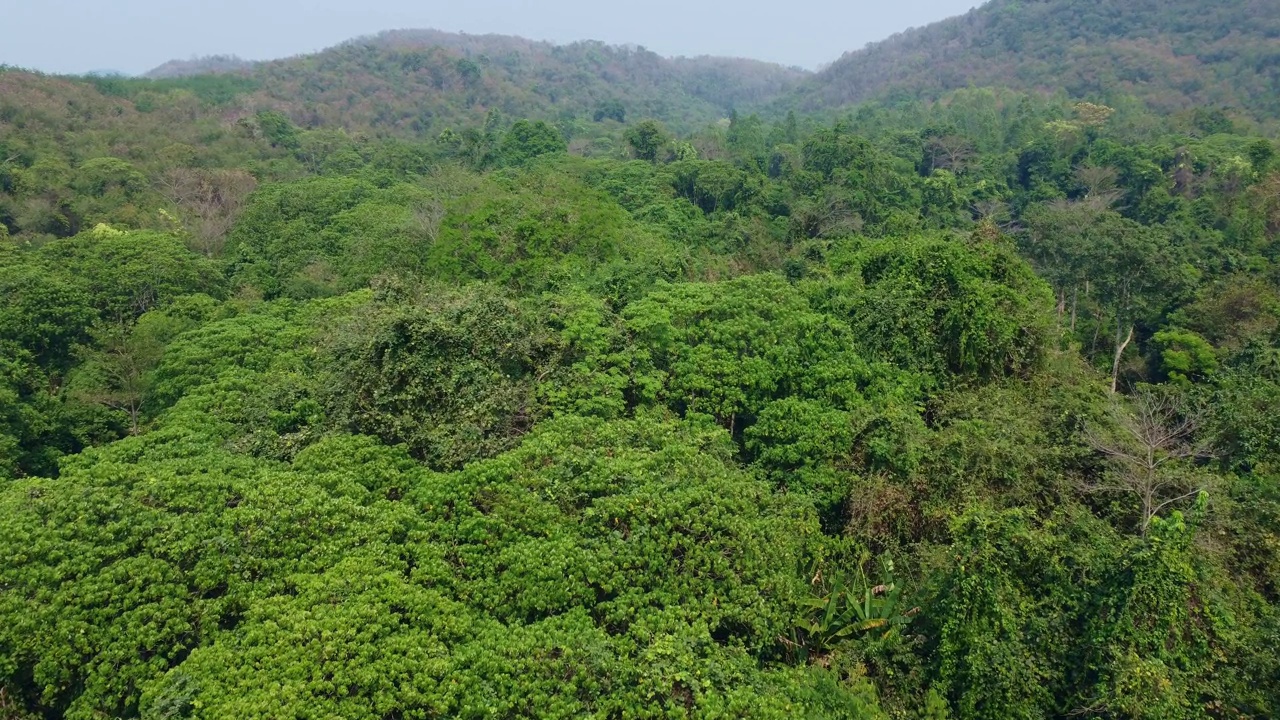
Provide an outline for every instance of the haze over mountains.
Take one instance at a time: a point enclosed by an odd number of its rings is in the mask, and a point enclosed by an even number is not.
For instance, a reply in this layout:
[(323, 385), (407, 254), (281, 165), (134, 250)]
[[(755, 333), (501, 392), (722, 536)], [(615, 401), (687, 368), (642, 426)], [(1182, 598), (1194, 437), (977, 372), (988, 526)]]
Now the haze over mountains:
[(495, 108), (504, 114), (551, 120), (654, 117), (684, 133), (738, 112), (760, 112), (779, 117), (789, 110), (824, 113), (871, 99), (936, 99), (955, 89), (997, 86), (1018, 91), (1058, 92), (1105, 101), (1117, 95), (1136, 97), (1161, 113), (1199, 106), (1230, 108), (1256, 117), (1280, 113), (1280, 0), (1222, 0), (1210, 3), (1102, 0), (996, 0), (968, 13), (849, 52), (819, 73), (753, 60), (709, 57), (667, 58), (639, 47), (587, 42), (559, 45), (509, 36), (456, 34), (430, 30), (396, 30), (353, 40), (315, 54), (256, 63), (228, 55), (168, 62), (145, 74), (148, 79), (169, 80), (221, 74), (237, 79), (223, 85), (239, 102), (282, 109), (303, 126), (334, 126), (415, 135), (477, 118)]
[[(967, 11), (981, 0), (904, 0), (883, 4), (839, 3), (832, 0), (793, 0), (785, 5), (767, 0), (703, 0), (694, 4), (676, 0), (653, 0), (636, 9), (596, 3), (591, 0), (549, 0), (535, 4), (519, 0), (473, 0), (463, 3), (374, 0), (355, 4), (345, 0), (284, 1), (232, 0), (216, 3), (128, 0), (127, 7), (107, 6), (87, 0), (59, 0), (53, 3), (12, 3), (4, 19), (5, 40), (0, 62), (51, 73), (76, 75), (93, 68), (112, 68), (137, 76), (166, 60), (230, 54), (257, 61), (314, 53), (349, 40), (399, 28), (434, 28), (451, 32), (512, 35), (564, 44), (591, 39), (615, 45), (640, 44), (664, 56), (710, 55), (753, 58), (814, 69), (846, 52), (897, 32)], [(57, 42), (49, 42), (49, 28), (57, 28)]]
[(429, 30), (403, 30), (357, 39), (315, 55), (264, 63), (245, 75), (257, 81), (263, 94), (297, 112), (331, 113), (312, 122), (426, 127), (465, 109), (497, 109), (508, 115), (555, 119), (611, 117), (615, 119), (658, 117), (678, 128), (693, 128), (726, 116), (736, 107), (755, 107), (789, 92), (808, 74), (803, 71), (751, 60), (703, 57), (668, 59), (638, 47), (621, 47), (589, 42), (562, 46), (505, 36), (469, 36)]
[[(1280, 112), (1280, 0), (1221, 0), (1211, 3), (1102, 0), (994, 0), (963, 15), (909, 31), (846, 54), (818, 73), (751, 60), (707, 57), (666, 59), (644, 49), (589, 42), (560, 45), (507, 36), (455, 34), (431, 30), (402, 30), (354, 40), (316, 54), (260, 63), (224, 56), (165, 63), (146, 74), (152, 78), (171, 78), (213, 73), (233, 73), (254, 79), (267, 97), (295, 106), (332, 105), (358, 85), (360, 96), (385, 95), (388, 103), (421, 103), (430, 109), (443, 96), (454, 96), (449, 105), (467, 104), (523, 111), (550, 118), (592, 114), (601, 104), (624, 100), (631, 117), (653, 116), (680, 127), (695, 126), (738, 111), (769, 107), (825, 111), (872, 99), (937, 98), (954, 89), (991, 86), (1105, 99), (1121, 94), (1141, 99), (1160, 112), (1200, 105), (1236, 108), (1256, 115)], [(356, 123), (377, 122), (378, 118), (357, 112)], [(407, 118), (381, 118), (382, 122), (403, 123)]]

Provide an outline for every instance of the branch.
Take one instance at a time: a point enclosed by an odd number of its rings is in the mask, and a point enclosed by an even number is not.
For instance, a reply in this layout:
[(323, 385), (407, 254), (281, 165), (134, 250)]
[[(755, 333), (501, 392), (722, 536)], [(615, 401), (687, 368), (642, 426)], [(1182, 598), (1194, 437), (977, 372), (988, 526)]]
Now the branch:
[(1172, 461), (1193, 458), (1211, 458), (1215, 456), (1212, 451), (1205, 447), (1188, 445), (1182, 447), (1165, 450), (1165, 456), (1158, 459), (1154, 463), (1157, 468), (1167, 463)]
[(1202, 486), (1192, 491), (1180, 496), (1168, 500), (1155, 506), (1152, 511), (1153, 516), (1173, 504), (1197, 495), (1204, 491), (1206, 489)]
[(1080, 482), (1080, 488), (1083, 492), (1093, 494), (1111, 493), (1120, 494), (1138, 494), (1138, 492), (1134, 487), (1122, 482), (1108, 483), (1097, 482), (1099, 483)]
[[(1134, 338), (1135, 326), (1131, 323), (1126, 339), (1117, 347), (1114, 360), (1111, 391), (1114, 395), (1118, 390), (1118, 383), (1120, 364), (1125, 351)], [(1124, 278), (1127, 284), (1128, 279)]]

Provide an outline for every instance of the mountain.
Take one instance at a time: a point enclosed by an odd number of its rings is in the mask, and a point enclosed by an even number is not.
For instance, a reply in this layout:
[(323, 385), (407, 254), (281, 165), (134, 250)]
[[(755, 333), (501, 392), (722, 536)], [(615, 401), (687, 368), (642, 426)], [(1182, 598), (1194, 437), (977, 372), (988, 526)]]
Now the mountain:
[(643, 49), (408, 32), (363, 39), (320, 54), (214, 72), (216, 61), (170, 66), (175, 78), (54, 77), (0, 67), (0, 720), (744, 718), (750, 720), (1237, 720), (1280, 717), (1280, 143), (1216, 107), (1161, 115), (1122, 97), (1107, 107), (1065, 95), (986, 88), (955, 91), (943, 102), (866, 103), (844, 117), (761, 119), (749, 106), (808, 82), (790, 70), (735, 59), (662, 59)]
[(253, 64), (230, 56), (169, 62), (145, 74), (150, 78), (179, 78), (213, 73), (234, 74), (252, 82), (256, 89), (247, 100), (284, 110), (304, 125), (336, 125), (391, 134), (417, 134), (477, 120), (493, 109), (511, 117), (594, 120), (657, 117), (677, 129), (691, 130), (729, 115), (734, 109), (757, 106), (795, 90), (810, 72), (747, 59), (709, 57), (665, 58), (640, 47), (587, 42), (559, 45), (509, 36), (455, 34), (432, 30), (397, 30), (354, 40), (315, 54)]
[(1168, 112), (1198, 105), (1238, 107), (1258, 116), (1280, 115), (1280, 0), (993, 0), (967, 14), (908, 31), (846, 55), (817, 75), (799, 94), (803, 108), (833, 108), (875, 98), (896, 97), (935, 98), (951, 90), (973, 86), (992, 86), (1052, 92), (1062, 89), (1074, 97), (1136, 96), (1158, 111)]

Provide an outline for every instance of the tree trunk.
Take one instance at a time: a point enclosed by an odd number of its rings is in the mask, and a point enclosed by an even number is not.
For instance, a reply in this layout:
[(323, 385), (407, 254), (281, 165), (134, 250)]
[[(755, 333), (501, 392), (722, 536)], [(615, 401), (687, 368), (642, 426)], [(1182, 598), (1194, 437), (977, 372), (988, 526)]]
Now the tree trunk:
[(1071, 310), (1071, 320), (1070, 329), (1073, 334), (1075, 333), (1077, 325), (1077, 320), (1078, 300), (1079, 290), (1078, 286), (1073, 288), (1073, 292)]
[(1141, 535), (1146, 536), (1152, 520), (1156, 513), (1157, 464), (1155, 458), (1155, 449), (1152, 445), (1148, 444), (1146, 449), (1145, 464), (1143, 471), (1142, 499), (1143, 507), (1143, 514), (1141, 526)]
[(1118, 378), (1121, 360), (1124, 353), (1133, 338), (1135, 329), (1133, 325), (1130, 326), (1127, 336), (1121, 342), (1119, 334), (1123, 326), (1118, 324), (1117, 331), (1117, 343), (1113, 367), (1111, 391), (1114, 395), (1118, 390)]
[(1140, 533), (1143, 537), (1147, 535), (1152, 521), (1155, 515), (1155, 499), (1150, 489), (1146, 489), (1142, 495), (1143, 514), (1140, 526)]

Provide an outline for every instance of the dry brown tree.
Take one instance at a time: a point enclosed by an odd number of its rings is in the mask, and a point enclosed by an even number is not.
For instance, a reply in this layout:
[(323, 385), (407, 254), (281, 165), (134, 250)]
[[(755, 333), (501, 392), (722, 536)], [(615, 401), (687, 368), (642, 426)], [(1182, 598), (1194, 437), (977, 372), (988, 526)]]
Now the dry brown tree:
[(176, 168), (165, 173), (160, 182), (161, 190), (178, 211), (184, 225), (190, 234), (192, 249), (208, 257), (219, 255), (229, 232), (242, 211), (257, 182), (253, 176), (243, 170), (216, 170), (193, 168)]
[(1153, 519), (1163, 511), (1195, 497), (1209, 489), (1208, 477), (1190, 465), (1194, 459), (1211, 457), (1208, 443), (1200, 436), (1202, 414), (1174, 395), (1161, 390), (1143, 387), (1127, 400), (1114, 395), (1110, 421), (1106, 427), (1091, 425), (1085, 428), (1085, 438), (1093, 449), (1109, 459), (1109, 470), (1099, 479), (1085, 483), (1085, 491), (1132, 497), (1138, 501), (1140, 514), (1139, 531), (1145, 535)]

